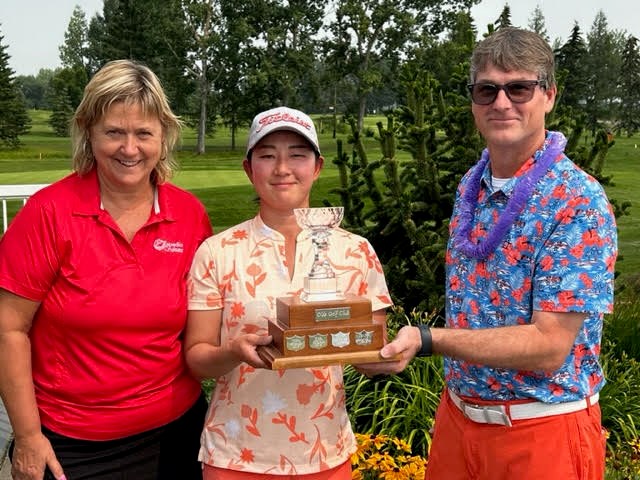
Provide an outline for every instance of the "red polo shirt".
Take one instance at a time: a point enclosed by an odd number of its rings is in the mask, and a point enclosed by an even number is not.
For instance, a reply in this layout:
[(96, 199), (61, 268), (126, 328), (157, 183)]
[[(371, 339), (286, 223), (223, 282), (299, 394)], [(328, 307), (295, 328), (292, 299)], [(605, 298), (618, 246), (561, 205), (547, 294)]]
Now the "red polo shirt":
[(96, 170), (82, 177), (72, 174), (36, 193), (18, 213), (0, 242), (0, 287), (21, 296), (41, 303), (30, 332), (32, 347), (32, 372), (42, 424), (55, 432), (71, 437), (89, 440), (105, 440), (125, 437), (167, 424), (184, 413), (198, 397), (201, 385), (189, 375), (184, 362), (181, 341), (187, 313), (186, 280), (196, 248), (212, 231), (205, 208), (193, 195), (170, 184), (158, 185), (155, 208), (147, 222), (129, 243), (108, 213), (101, 209)]

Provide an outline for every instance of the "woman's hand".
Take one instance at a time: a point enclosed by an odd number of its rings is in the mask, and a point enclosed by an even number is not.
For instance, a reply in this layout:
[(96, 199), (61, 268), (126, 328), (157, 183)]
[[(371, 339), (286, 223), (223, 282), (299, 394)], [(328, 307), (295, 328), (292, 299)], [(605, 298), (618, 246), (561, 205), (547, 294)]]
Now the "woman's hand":
[(242, 334), (221, 343), (222, 309), (215, 310), (190, 310), (188, 313), (184, 347), (186, 362), (194, 376), (201, 380), (211, 378), (216, 378), (229, 372), (243, 362), (248, 364), (255, 368), (269, 368), (259, 356), (256, 347), (263, 345), (268, 345), (272, 340), (272, 336), (254, 333)]
[(234, 357), (235, 357), (239, 360), (248, 364), (255, 368), (269, 368), (259, 355), (257, 351), (257, 346), (264, 346), (270, 344), (272, 341), (272, 335), (245, 334), (237, 337), (228, 342), (228, 347)]
[(34, 435), (15, 439), (14, 450), (12, 460), (12, 468), (11, 472), (14, 480), (42, 480), (47, 466), (57, 480), (66, 480), (62, 467), (58, 461), (49, 440), (40, 432)]

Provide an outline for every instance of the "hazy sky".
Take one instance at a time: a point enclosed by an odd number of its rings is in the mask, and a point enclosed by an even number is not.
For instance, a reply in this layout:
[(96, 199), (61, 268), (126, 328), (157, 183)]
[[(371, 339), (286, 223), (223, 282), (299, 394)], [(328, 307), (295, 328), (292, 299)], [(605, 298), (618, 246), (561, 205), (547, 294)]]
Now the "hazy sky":
[(41, 68), (53, 69), (60, 66), (59, 51), (59, 46), (64, 43), (64, 34), (67, 29), (74, 7), (78, 4), (84, 11), (88, 21), (96, 13), (102, 11), (103, 0), (0, 0), (0, 31), (4, 37), (3, 44), (8, 47), (7, 51), (11, 58), (10, 65), (17, 75), (36, 75)]
[(636, 0), (509, 0), (482, 0), (480, 4), (472, 8), (472, 16), (480, 33), (485, 32), (487, 23), (493, 23), (499, 16), (505, 4), (510, 5), (512, 25), (527, 28), (531, 17), (537, 5), (541, 8), (545, 21), (547, 32), (552, 43), (558, 36), (563, 43), (567, 40), (576, 21), (586, 39), (586, 35), (591, 29), (594, 20), (598, 11), (602, 10), (607, 18), (609, 29), (624, 30), (640, 38), (640, 22), (635, 12)]
[[(34, 75), (42, 68), (55, 68), (60, 65), (58, 48), (64, 41), (64, 35), (75, 5), (79, 5), (84, 10), (88, 20), (96, 13), (102, 11), (102, 0), (0, 0), (0, 31), (4, 37), (3, 44), (8, 47), (11, 68), (19, 75)], [(640, 22), (635, 14), (632, 0), (520, 0), (484, 0), (471, 11), (480, 33), (485, 32), (487, 23), (493, 23), (507, 2), (511, 7), (512, 24), (526, 28), (535, 6), (540, 4), (551, 41), (558, 37), (565, 41), (570, 33), (576, 20), (584, 34), (589, 31), (597, 12), (602, 9), (609, 23), (609, 28), (624, 30), (640, 38)]]

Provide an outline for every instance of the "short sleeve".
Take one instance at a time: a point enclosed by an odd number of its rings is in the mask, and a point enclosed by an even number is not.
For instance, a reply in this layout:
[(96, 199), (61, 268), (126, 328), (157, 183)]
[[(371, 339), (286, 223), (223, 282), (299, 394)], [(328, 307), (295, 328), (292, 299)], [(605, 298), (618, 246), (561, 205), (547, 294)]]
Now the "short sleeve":
[(210, 310), (223, 308), (223, 298), (218, 286), (214, 257), (212, 253), (211, 237), (202, 243), (196, 251), (190, 271), (188, 281), (189, 287), (188, 310)]
[(366, 239), (361, 242), (361, 248), (364, 253), (364, 258), (366, 261), (364, 268), (366, 283), (372, 303), (372, 308), (374, 311), (390, 307), (392, 303), (385, 278), (382, 265), (376, 253), (371, 245)]
[(59, 270), (60, 230), (56, 217), (55, 207), (41, 203), (38, 195), (30, 198), (25, 205), (17, 214), (0, 240), (0, 287), (20, 296), (36, 301), (41, 301), (49, 290)]
[(613, 308), (613, 287), (614, 269), (617, 252), (617, 233), (615, 219), (610, 205), (602, 189), (593, 182), (590, 187), (577, 195), (572, 196), (563, 206), (555, 211), (556, 226), (544, 244), (538, 258), (534, 288), (534, 309), (545, 311), (610, 313)]
[(331, 241), (331, 250), (336, 262), (332, 264), (337, 275), (343, 276), (342, 287), (345, 293), (366, 297), (371, 300), (373, 311), (389, 307), (392, 303), (387, 287), (381, 262), (369, 241), (363, 237), (351, 233), (339, 228), (339, 234), (333, 234)]

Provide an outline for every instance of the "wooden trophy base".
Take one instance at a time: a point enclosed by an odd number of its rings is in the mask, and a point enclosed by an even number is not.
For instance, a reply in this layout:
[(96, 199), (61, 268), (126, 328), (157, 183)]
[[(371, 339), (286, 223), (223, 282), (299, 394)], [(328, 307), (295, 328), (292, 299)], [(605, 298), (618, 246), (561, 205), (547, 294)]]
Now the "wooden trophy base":
[(285, 357), (272, 343), (270, 345), (258, 347), (257, 351), (262, 360), (273, 370), (296, 368), (304, 368), (324, 366), (368, 363), (372, 363), (397, 360), (394, 358), (388, 359), (380, 357), (379, 350), (369, 351), (306, 355)]
[(305, 302), (298, 297), (282, 297), (277, 299), (277, 321), (269, 321), (268, 331), (273, 337), (273, 343), (265, 347), (258, 347), (258, 354), (272, 369), (303, 368), (318, 366), (382, 362), (396, 359), (383, 359), (378, 352), (384, 344), (384, 327), (372, 321), (371, 303), (368, 299), (352, 295), (348, 295), (341, 299), (324, 301)]

